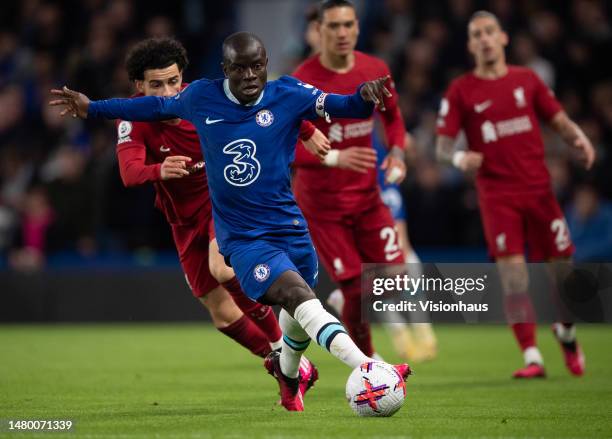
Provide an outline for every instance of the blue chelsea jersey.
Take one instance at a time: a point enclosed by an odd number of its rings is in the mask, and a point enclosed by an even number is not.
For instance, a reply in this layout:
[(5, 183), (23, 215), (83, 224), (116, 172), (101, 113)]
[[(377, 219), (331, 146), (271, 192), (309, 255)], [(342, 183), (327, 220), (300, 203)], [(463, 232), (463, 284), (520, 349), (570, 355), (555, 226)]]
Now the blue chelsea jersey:
[(226, 80), (200, 81), (187, 87), (178, 100), (192, 100), (190, 119), (196, 127), (202, 141), (214, 210), (217, 238), (222, 250), (226, 249), (234, 239), (252, 239), (271, 234), (280, 236), (304, 233), (308, 227), (294, 199), (290, 185), (290, 165), (294, 159), (296, 143), (302, 119), (311, 119), (317, 117), (315, 106), (317, 97), (322, 93), (312, 87), (287, 78), (268, 83), (257, 101), (252, 105), (242, 105), (231, 94)]
[(228, 255), (232, 250), (232, 242), (255, 239), (271, 235), (279, 237), (303, 234), (307, 231), (307, 224), (294, 199), (290, 184), (290, 165), (293, 161), (301, 120), (326, 116), (368, 117), (374, 109), (372, 105), (363, 101), (358, 92), (352, 96), (329, 95), (292, 77), (284, 76), (277, 80), (268, 82), (259, 98), (253, 104), (243, 105), (232, 95), (226, 80), (196, 80), (176, 96), (168, 98), (148, 97), (95, 101), (90, 104), (89, 117), (120, 117), (127, 120), (159, 120), (173, 116), (188, 120), (194, 124), (197, 130), (205, 159), (218, 243), (223, 254)]

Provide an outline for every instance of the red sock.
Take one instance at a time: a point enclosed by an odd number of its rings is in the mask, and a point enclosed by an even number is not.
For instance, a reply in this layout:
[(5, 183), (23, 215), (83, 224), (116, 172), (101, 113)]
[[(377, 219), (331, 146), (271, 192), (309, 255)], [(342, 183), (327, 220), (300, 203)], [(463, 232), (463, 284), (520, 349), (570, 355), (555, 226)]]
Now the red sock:
[(514, 335), (522, 351), (525, 351), (527, 348), (536, 346), (536, 325), (533, 323), (516, 323), (511, 325)]
[(516, 339), (522, 351), (530, 347), (536, 346), (536, 336), (535, 313), (531, 299), (529, 295), (524, 292), (519, 294), (514, 294), (506, 295), (504, 299), (504, 305), (506, 317), (511, 326)]
[(358, 277), (349, 280), (340, 282), (341, 289), (345, 299), (342, 315), (342, 320), (349, 334), (357, 346), (369, 357), (373, 356), (374, 350), (372, 343), (370, 327), (369, 323), (363, 323), (361, 319), (361, 279)]
[(282, 337), (282, 333), (273, 309), (269, 306), (261, 304), (252, 300), (245, 295), (236, 277), (233, 278), (223, 283), (223, 287), (228, 291), (237, 305), (264, 334), (271, 343), (279, 341)]
[(265, 357), (271, 350), (267, 337), (263, 334), (259, 328), (253, 324), (249, 318), (245, 315), (243, 316), (228, 326), (223, 328), (218, 328), (218, 330), (234, 340), (249, 350), (254, 354), (261, 357)]

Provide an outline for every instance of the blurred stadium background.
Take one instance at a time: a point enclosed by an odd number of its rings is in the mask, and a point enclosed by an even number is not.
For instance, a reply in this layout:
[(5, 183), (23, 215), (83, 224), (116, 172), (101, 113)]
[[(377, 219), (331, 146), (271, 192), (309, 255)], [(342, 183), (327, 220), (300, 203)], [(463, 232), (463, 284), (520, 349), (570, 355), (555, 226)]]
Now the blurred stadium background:
[[(52, 1), (26, 0), (3, 2), (0, 21), (0, 299), (0, 321), (41, 320), (174, 320), (207, 318), (191, 298), (180, 270), (168, 227), (153, 206), (153, 187), (122, 188), (115, 156), (116, 132), (112, 123), (60, 119), (58, 111), (47, 106), (49, 88), (66, 84), (95, 98), (129, 95), (133, 92), (122, 63), (128, 48), (143, 37), (174, 35), (186, 45), (191, 61), (184, 80), (220, 76), (220, 48), (223, 38), (235, 30), (250, 30), (260, 35), (268, 47), (272, 77), (290, 72), (308, 53), (306, 40), (307, 18), (314, 2), (301, 0), (248, 0), (158, 2), (119, 0)], [(555, 191), (566, 212), (580, 261), (611, 261), (612, 255), (612, 67), (608, 56), (612, 51), (612, 2), (601, 0), (368, 0), (357, 1), (361, 30), (358, 48), (385, 59), (391, 67), (400, 96), (403, 116), (414, 141), (409, 158), (409, 177), (402, 187), (408, 210), (408, 224), (412, 242), (424, 261), (487, 261), (474, 186), (457, 170), (440, 167), (434, 159), (434, 127), (441, 94), (451, 79), (471, 67), (465, 46), (467, 21), (471, 13), (482, 8), (495, 12), (512, 38), (507, 53), (511, 62), (532, 67), (554, 90), (572, 119), (577, 120), (597, 148), (598, 161), (589, 175), (580, 170), (559, 138), (545, 131), (548, 161)], [(323, 297), (333, 288), (325, 278), (318, 289)]]

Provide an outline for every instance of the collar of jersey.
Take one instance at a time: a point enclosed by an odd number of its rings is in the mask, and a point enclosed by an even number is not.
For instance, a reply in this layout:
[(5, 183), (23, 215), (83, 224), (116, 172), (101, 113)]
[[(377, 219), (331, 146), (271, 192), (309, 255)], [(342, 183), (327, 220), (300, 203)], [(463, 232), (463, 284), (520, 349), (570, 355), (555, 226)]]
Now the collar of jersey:
[(228, 79), (224, 79), (223, 84), (223, 88), (227, 98), (231, 101), (239, 105), (250, 106), (254, 106), (259, 104), (263, 98), (265, 89), (263, 90), (259, 96), (256, 101), (245, 104), (241, 104), (238, 99), (234, 96), (229, 87), (229, 83)]

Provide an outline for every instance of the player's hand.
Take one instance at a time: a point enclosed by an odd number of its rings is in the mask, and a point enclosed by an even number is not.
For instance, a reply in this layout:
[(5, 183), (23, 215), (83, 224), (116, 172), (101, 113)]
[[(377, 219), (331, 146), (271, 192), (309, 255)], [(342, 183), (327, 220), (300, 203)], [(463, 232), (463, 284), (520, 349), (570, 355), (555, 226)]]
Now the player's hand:
[(585, 169), (589, 170), (592, 166), (595, 160), (596, 155), (595, 150), (592, 144), (586, 135), (579, 129), (579, 133), (574, 143), (574, 147), (581, 150), (582, 155), (581, 159), (584, 163)]
[(465, 151), (464, 155), (458, 164), (457, 167), (464, 172), (469, 173), (475, 172), (479, 169), (482, 164), (484, 157), (482, 153), (474, 151)]
[(50, 91), (57, 99), (52, 100), (48, 103), (52, 106), (57, 106), (64, 107), (59, 115), (63, 116), (69, 113), (75, 118), (78, 117), (83, 119), (87, 118), (89, 103), (90, 105), (90, 99), (84, 94), (71, 90), (64, 86), (61, 90), (57, 89), (53, 89)]
[(337, 168), (344, 169), (364, 173), (368, 173), (368, 170), (376, 167), (377, 159), (376, 151), (371, 147), (352, 146), (345, 149), (339, 150)]
[(368, 81), (363, 84), (360, 89), (360, 93), (363, 99), (367, 102), (371, 102), (382, 111), (386, 110), (384, 103), (384, 97), (388, 98), (392, 96), (391, 92), (386, 88), (384, 84), (391, 79), (389, 75), (372, 81)]
[(187, 169), (187, 163), (192, 161), (191, 157), (181, 156), (167, 156), (161, 166), (160, 171), (161, 179), (164, 180), (181, 178), (185, 176), (190, 175), (190, 173)]
[(404, 179), (406, 175), (405, 152), (400, 147), (393, 146), (381, 165), (381, 169), (385, 171), (385, 182), (388, 184), (400, 184)]
[(306, 141), (302, 141), (307, 150), (312, 154), (319, 158), (322, 162), (331, 148), (330, 142), (326, 136), (318, 129), (315, 128), (313, 135)]

